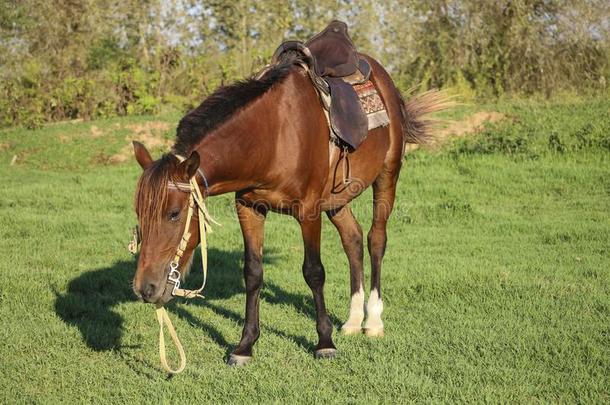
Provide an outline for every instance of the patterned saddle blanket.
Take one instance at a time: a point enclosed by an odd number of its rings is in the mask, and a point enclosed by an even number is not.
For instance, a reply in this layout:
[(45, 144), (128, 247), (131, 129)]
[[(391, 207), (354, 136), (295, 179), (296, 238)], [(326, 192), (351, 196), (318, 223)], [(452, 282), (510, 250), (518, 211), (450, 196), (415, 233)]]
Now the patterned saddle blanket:
[(356, 150), (366, 137), (369, 130), (389, 124), (389, 118), (384, 104), (370, 78), (371, 68), (368, 62), (356, 50), (347, 32), (347, 25), (339, 21), (332, 21), (327, 28), (304, 44), (298, 41), (286, 41), (279, 46), (272, 58), (271, 65), (279, 63), (289, 56), (297, 56), (296, 61), (306, 69), (321, 99), (329, 123), (331, 139), (339, 146), (347, 147), (351, 151)]

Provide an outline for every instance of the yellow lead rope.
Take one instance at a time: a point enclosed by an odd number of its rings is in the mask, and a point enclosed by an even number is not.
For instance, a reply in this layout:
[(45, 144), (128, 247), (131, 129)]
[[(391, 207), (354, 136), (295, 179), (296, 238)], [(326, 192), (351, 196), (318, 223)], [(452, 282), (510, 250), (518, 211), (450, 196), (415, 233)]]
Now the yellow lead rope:
[[(186, 357), (184, 349), (178, 337), (171, 321), (164, 307), (162, 306), (156, 306), (156, 315), (160, 327), (159, 336), (159, 354), (162, 367), (170, 374), (176, 374), (182, 372), (186, 365)], [(178, 351), (180, 359), (180, 364), (178, 368), (174, 370), (169, 365), (167, 361), (164, 333), (164, 324), (167, 324), (167, 328), (172, 340)]]
[[(189, 205), (185, 227), (182, 239), (172, 262), (176, 266), (170, 272), (169, 281), (175, 284), (172, 295), (189, 299), (197, 297), (204, 298), (200, 293), (203, 291), (207, 280), (207, 231), (210, 226), (210, 221), (216, 223), (210, 216), (205, 206), (203, 197), (195, 178), (190, 178), (190, 188)], [(172, 271), (177, 271), (177, 266), (182, 256), (190, 238), (189, 227), (194, 211), (194, 205), (197, 205), (198, 217), (198, 222), (200, 234), (200, 245), (202, 262), (203, 280), (201, 287), (195, 290), (190, 290), (179, 288), (180, 282), (180, 278), (172, 279)], [(159, 334), (159, 354), (162, 367), (170, 374), (176, 374), (182, 372), (186, 365), (186, 357), (184, 349), (179, 339), (172, 323), (164, 307), (160, 305), (156, 307), (156, 314), (160, 329)], [(180, 359), (180, 363), (177, 369), (172, 369), (167, 362), (164, 329), (165, 324), (166, 325), (171, 338), (178, 351)], [(176, 156), (182, 161), (184, 157)]]

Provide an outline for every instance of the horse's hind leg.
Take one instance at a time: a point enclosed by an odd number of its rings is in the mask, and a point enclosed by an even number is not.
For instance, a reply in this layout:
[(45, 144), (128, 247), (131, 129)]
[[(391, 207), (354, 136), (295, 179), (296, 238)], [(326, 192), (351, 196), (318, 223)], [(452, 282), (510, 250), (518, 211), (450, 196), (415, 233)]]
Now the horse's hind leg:
[(373, 222), (367, 238), (369, 255), (371, 259), (371, 290), (367, 306), (367, 318), (364, 327), (365, 332), (367, 336), (383, 336), (384, 332), (384, 327), (381, 318), (381, 314), (383, 310), (383, 304), (381, 294), (381, 269), (382, 261), (385, 251), (387, 239), (386, 226), (394, 204), (397, 178), (398, 178), (398, 170), (394, 173), (385, 172), (374, 182), (373, 187), (374, 206), (373, 211)]
[(342, 244), (347, 256), (349, 262), (350, 272), (351, 298), (349, 318), (341, 328), (342, 333), (349, 335), (362, 333), (362, 322), (364, 319), (364, 300), (363, 277), (363, 235), (361, 227), (353, 215), (350, 206), (347, 205), (336, 211), (332, 211), (327, 213), (330, 220), (334, 225), (340, 235)]
[(263, 280), (262, 254), (264, 230), (265, 213), (244, 205), (237, 199), (236, 204), (237, 212), (243, 236), (245, 250), (243, 271), (246, 290), (246, 305), (245, 322), (241, 339), (238, 346), (231, 354), (228, 360), (228, 365), (243, 365), (252, 357), (253, 347), (259, 336), (259, 296)]

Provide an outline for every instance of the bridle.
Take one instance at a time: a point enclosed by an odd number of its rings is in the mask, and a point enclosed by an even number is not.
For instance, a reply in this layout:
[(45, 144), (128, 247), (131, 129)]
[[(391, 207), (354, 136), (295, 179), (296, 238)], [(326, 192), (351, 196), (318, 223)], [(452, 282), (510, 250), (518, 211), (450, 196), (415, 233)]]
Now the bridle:
[[(184, 231), (174, 257), (170, 263), (170, 272), (168, 273), (167, 282), (173, 285), (172, 292), (172, 296), (180, 297), (189, 299), (196, 297), (205, 298), (200, 294), (205, 286), (207, 279), (207, 233), (210, 229), (210, 222), (215, 222), (210, 216), (204, 203), (204, 196), (201, 191), (194, 175), (187, 183), (171, 182), (167, 185), (171, 189), (189, 193), (187, 218), (185, 224)], [(191, 290), (180, 288), (181, 278), (180, 272), (178, 271), (179, 263), (182, 258), (191, 237), (190, 225), (196, 209), (197, 211), (198, 221), (200, 236), (200, 244), (203, 275), (203, 279), (201, 287), (195, 290)], [(200, 168), (197, 172), (203, 180), (205, 185), (205, 190), (207, 193), (207, 179)], [(183, 161), (184, 157), (176, 155), (179, 160)]]
[[(204, 298), (201, 294), (206, 284), (207, 278), (207, 233), (211, 231), (210, 223), (219, 224), (211, 218), (204, 202), (204, 196), (196, 179), (197, 174), (201, 177), (204, 183), (204, 194), (208, 191), (208, 182), (202, 170), (198, 169), (196, 175), (190, 178), (188, 183), (170, 181), (167, 188), (189, 193), (187, 216), (183, 233), (175, 254), (170, 264), (170, 270), (168, 274), (166, 283), (173, 285), (171, 293), (172, 296), (190, 299), (197, 297)], [(184, 350), (171, 321), (163, 305), (157, 305), (156, 310), (157, 319), (160, 327), (159, 338), (159, 351), (161, 364), (168, 373), (173, 374), (182, 372), (186, 365), (186, 358)], [(178, 270), (180, 261), (182, 258), (190, 240), (191, 234), (189, 230), (195, 211), (197, 211), (199, 231), (203, 278), (202, 284), (198, 289), (192, 290), (181, 288), (181, 274)], [(165, 348), (164, 327), (166, 323), (168, 331), (179, 353), (181, 363), (177, 369), (172, 369), (167, 362)], [(136, 226), (133, 237), (128, 248), (131, 253), (136, 255), (139, 245), (139, 230)], [(182, 155), (173, 154), (181, 163), (186, 159)]]

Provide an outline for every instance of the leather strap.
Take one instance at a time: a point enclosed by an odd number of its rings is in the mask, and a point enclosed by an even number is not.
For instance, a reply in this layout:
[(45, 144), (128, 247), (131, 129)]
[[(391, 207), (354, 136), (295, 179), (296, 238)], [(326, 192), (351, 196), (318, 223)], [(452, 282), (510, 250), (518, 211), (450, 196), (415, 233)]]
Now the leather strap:
[[(178, 337), (171, 321), (164, 307), (162, 306), (157, 306), (156, 311), (157, 319), (160, 327), (159, 338), (159, 354), (162, 367), (170, 374), (176, 374), (181, 372), (185, 369), (186, 363), (186, 357), (184, 349)], [(165, 341), (164, 334), (164, 325), (167, 325), (167, 328), (172, 340), (178, 351), (180, 359), (180, 363), (177, 369), (172, 369), (167, 362)]]
[(183, 235), (173, 260), (171, 266), (175, 263), (177, 272), (177, 266), (183, 255), (191, 235), (189, 231), (190, 225), (195, 209), (195, 205), (197, 206), (198, 220), (203, 277), (202, 285), (198, 289), (192, 290), (184, 289), (179, 287), (179, 279), (168, 279), (169, 282), (174, 284), (172, 295), (188, 299), (197, 297), (204, 298), (201, 294), (207, 281), (207, 265), (208, 261), (207, 254), (207, 232), (210, 227), (210, 223), (211, 219), (203, 201), (203, 196), (195, 180), (191, 178), (191, 192), (189, 198), (189, 208), (187, 214), (187, 218)]

